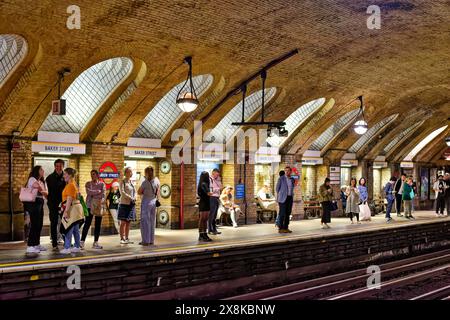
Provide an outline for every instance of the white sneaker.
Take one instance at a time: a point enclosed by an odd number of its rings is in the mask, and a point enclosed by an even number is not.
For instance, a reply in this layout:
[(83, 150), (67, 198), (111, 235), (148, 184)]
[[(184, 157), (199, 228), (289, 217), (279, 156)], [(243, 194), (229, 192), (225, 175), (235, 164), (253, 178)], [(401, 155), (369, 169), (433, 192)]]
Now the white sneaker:
[(70, 249), (70, 252), (73, 253), (77, 253), (81, 252), (81, 249), (76, 247), (74, 247)]
[(44, 246), (40, 245), (34, 247), (42, 252), (43, 251), (47, 251), (47, 250)]
[(92, 248), (95, 249), (103, 249), (103, 247), (102, 246), (97, 243), (99, 242), (94, 242)]
[(232, 226), (235, 228), (238, 228), (238, 225), (236, 224)]
[(71, 249), (63, 249), (58, 253), (63, 254), (70, 254), (71, 253)]
[(127, 241), (123, 239), (121, 239), (120, 242), (120, 244), (127, 244)]
[(39, 248), (36, 246), (32, 247), (34, 246), (28, 246), (26, 252), (27, 253), (39, 254), (40, 252)]
[(134, 242), (128, 239), (124, 240), (126, 241), (126, 244), (134, 244)]
[(435, 214), (436, 217), (440, 217), (441, 215), (438, 213)]

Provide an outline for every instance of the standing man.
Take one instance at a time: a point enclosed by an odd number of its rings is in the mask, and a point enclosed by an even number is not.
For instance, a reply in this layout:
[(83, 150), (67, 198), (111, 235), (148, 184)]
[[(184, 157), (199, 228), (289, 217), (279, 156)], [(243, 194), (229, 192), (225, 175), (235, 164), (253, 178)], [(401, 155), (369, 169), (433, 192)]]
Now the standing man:
[(447, 216), (449, 216), (450, 214), (450, 173), (446, 173), (444, 178), (445, 184), (445, 199), (447, 211)]
[(394, 219), (391, 218), (391, 211), (396, 198), (395, 196), (394, 185), (397, 179), (395, 177), (391, 177), (390, 181), (388, 182), (384, 188), (385, 196), (388, 202), (386, 212), (386, 222), (390, 222)]
[(402, 200), (402, 196), (404, 185), (406, 179), (406, 175), (404, 174), (402, 174), (400, 179), (397, 180), (394, 186), (395, 196), (396, 209), (397, 213), (397, 217), (402, 217), (403, 215), (401, 214)]
[(216, 221), (219, 204), (219, 200), (221, 193), (222, 185), (220, 179), (220, 173), (218, 169), (214, 168), (210, 176), (210, 192), (212, 193), (210, 197), (210, 212), (208, 220), (208, 233), (215, 235), (222, 233), (217, 231)]
[(292, 231), (288, 228), (290, 220), (290, 216), (292, 211), (293, 201), (293, 197), (295, 185), (295, 181), (291, 176), (292, 171), (290, 166), (286, 166), (284, 171), (285, 173), (284, 175), (280, 175), (276, 188), (277, 194), (277, 201), (279, 204), (280, 209), (279, 210), (279, 233), (291, 233)]
[(433, 189), (436, 194), (436, 216), (439, 217), (444, 215), (444, 211), (446, 203), (445, 194), (446, 188), (445, 190), (446, 183), (444, 180), (444, 176), (439, 174), (438, 179), (435, 183), (434, 182)]
[(50, 225), (52, 246), (54, 250), (58, 250), (58, 238), (59, 230), (58, 232), (59, 220), (59, 206), (62, 201), (62, 192), (66, 185), (66, 183), (63, 177), (64, 161), (58, 158), (54, 163), (54, 172), (46, 178), (46, 182), (48, 189), (48, 199), (47, 203), (49, 210)]

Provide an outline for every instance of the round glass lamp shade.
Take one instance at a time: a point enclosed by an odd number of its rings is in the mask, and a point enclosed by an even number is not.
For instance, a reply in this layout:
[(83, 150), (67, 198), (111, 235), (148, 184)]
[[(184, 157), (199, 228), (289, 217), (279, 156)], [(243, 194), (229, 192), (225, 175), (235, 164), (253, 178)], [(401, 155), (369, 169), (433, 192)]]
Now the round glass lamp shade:
[(180, 94), (176, 101), (177, 106), (184, 112), (190, 112), (194, 111), (197, 107), (199, 103), (199, 102), (195, 95), (189, 92), (185, 92), (185, 93)]
[(362, 135), (366, 133), (368, 129), (368, 127), (367, 123), (363, 120), (358, 120), (354, 125), (354, 130), (357, 134)]

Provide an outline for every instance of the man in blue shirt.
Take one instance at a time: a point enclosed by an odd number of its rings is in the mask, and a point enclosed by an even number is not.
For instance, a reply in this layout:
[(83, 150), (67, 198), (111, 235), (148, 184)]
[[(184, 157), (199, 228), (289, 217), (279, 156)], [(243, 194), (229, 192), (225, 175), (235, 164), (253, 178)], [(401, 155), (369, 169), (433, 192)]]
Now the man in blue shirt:
[(278, 221), (279, 233), (291, 233), (292, 231), (288, 229), (293, 203), (293, 198), (295, 185), (295, 181), (291, 176), (292, 171), (290, 166), (286, 166), (284, 172), (285, 170), (285, 175), (281, 175), (277, 183), (276, 189), (277, 195), (277, 201), (279, 204), (279, 218), (276, 220)]

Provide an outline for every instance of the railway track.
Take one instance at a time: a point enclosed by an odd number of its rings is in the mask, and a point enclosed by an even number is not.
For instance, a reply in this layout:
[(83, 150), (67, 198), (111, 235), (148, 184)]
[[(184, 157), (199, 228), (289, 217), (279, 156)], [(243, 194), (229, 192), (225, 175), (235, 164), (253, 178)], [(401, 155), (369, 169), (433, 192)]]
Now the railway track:
[(450, 299), (450, 249), (379, 265), (380, 270), (381, 282), (377, 289), (367, 286), (367, 280), (370, 275), (365, 268), (331, 275), (314, 279), (245, 294), (224, 299), (227, 300), (345, 300), (376, 299), (404, 299), (417, 300)]

